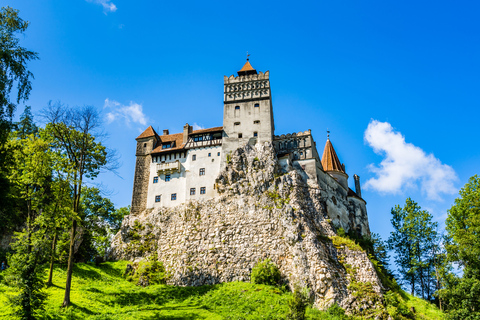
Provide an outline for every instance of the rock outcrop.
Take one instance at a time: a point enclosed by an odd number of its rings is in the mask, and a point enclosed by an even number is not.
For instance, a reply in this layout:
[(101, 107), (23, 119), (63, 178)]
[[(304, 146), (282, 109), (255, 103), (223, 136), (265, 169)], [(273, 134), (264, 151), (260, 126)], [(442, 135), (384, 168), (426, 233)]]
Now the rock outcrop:
[(192, 202), (173, 208), (162, 208), (144, 211), (140, 214), (125, 217), (121, 230), (113, 240), (111, 256), (117, 259), (137, 260), (155, 253), (171, 274), (170, 284), (192, 286), (232, 281), (249, 281), (252, 266), (268, 257), (278, 266), (286, 283), (309, 287), (316, 307), (323, 309), (336, 302), (349, 312), (357, 313), (361, 309), (376, 309), (378, 315), (382, 315), (382, 285), (373, 265), (364, 251), (331, 242), (338, 236), (327, 212), (326, 191), (317, 185), (307, 184), (299, 171), (293, 168), (286, 172), (279, 167), (272, 144), (246, 146), (233, 152), (229, 157), (227, 166), (219, 175), (216, 186), (220, 197), (202, 202)]

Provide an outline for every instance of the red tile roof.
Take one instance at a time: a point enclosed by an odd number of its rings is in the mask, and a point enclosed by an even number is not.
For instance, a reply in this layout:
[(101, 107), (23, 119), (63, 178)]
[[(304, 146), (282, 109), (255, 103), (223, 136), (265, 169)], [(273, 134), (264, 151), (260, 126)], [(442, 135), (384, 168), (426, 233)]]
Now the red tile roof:
[(335, 171), (345, 173), (345, 172), (342, 165), (341, 164), (335, 151), (332, 144), (328, 138), (327, 140), (322, 157), (321, 161), (324, 171), (328, 172), (329, 171)]
[[(183, 141), (183, 133), (179, 133), (159, 136), (160, 141), (151, 153), (156, 153), (167, 152), (171, 151), (180, 150), (184, 148), (186, 142)], [(211, 128), (203, 129), (193, 131), (188, 135), (200, 134), (205, 133), (222, 131), (224, 127), (215, 127)], [(162, 144), (169, 142), (174, 142), (174, 148), (162, 149)]]
[(152, 126), (149, 126), (143, 133), (136, 138), (136, 140), (143, 138), (149, 138), (147, 137), (157, 136), (157, 133), (155, 131)]

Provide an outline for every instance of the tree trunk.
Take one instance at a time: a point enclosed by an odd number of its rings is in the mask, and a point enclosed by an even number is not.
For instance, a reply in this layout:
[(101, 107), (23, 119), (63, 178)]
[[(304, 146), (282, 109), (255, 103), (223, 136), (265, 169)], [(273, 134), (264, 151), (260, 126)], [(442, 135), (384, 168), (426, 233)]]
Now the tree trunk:
[(70, 304), (70, 299), (71, 283), (73, 270), (74, 260), (74, 248), (75, 234), (77, 222), (74, 217), (73, 219), (72, 217), (72, 226), (70, 234), (69, 258), (68, 261), (67, 274), (64, 300), (62, 304), (62, 307), (68, 307)]
[(52, 243), (51, 254), (51, 258), (49, 272), (49, 277), (47, 283), (48, 286), (50, 286), (54, 283), (52, 281), (53, 275), (53, 271), (54, 261), (56, 242), (57, 236), (57, 232), (55, 229), (54, 237)]

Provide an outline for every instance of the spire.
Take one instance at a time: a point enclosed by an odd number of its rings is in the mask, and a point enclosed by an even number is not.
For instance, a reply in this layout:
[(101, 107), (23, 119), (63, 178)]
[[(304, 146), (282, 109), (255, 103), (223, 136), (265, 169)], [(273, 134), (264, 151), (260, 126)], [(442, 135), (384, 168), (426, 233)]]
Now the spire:
[(257, 72), (251, 65), (249, 61), (249, 56), (250, 56), (247, 51), (247, 60), (246, 62), (240, 71), (237, 72), (239, 76), (241, 76), (253, 74), (257, 74)]
[(337, 155), (329, 138), (327, 138), (327, 140), (322, 157), (321, 161), (324, 171), (328, 172), (329, 171), (335, 171), (345, 173), (345, 171)]

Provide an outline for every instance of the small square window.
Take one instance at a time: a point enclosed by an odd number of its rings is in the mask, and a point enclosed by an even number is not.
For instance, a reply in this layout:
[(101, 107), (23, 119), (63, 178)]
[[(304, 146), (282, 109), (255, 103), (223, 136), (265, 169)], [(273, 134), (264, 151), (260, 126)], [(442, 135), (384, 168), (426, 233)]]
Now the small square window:
[(143, 145), (144, 149), (147, 145), (147, 143), (144, 143)]
[(158, 183), (158, 176), (157, 176), (153, 178), (153, 183)]
[(220, 156), (220, 152), (219, 153), (218, 151), (217, 156)]
[(201, 187), (200, 190), (200, 194), (205, 194), (206, 192), (206, 187)]
[(177, 197), (176, 193), (172, 193), (174, 194), (171, 194), (171, 198), (172, 202), (174, 199), (175, 201)]
[(196, 189), (194, 188), (190, 188), (190, 195), (195, 195)]
[(165, 181), (168, 182), (170, 181), (171, 177), (171, 175), (170, 174), (166, 174), (165, 177)]
[(254, 132), (254, 137), (257, 137), (258, 135), (258, 133), (256, 132)]
[(259, 107), (259, 104), (255, 104), (254, 107), (257, 107), (255, 108)]
[(156, 195), (155, 198), (155, 202), (160, 202), (161, 200), (161, 195)]
[(192, 155), (192, 161), (195, 161), (196, 159), (196, 155), (194, 155), (196, 154)]
[(205, 175), (205, 168), (200, 168), (199, 173), (200, 176)]
[(240, 108), (240, 106), (235, 106), (235, 110), (239, 110)]
[(240, 122), (235, 122), (234, 124), (235, 126), (240, 125)]
[(242, 138), (243, 137), (242, 133), (239, 133), (238, 136), (238, 138)]
[(208, 153), (208, 157), (211, 157), (211, 153)]
[(254, 123), (255, 124), (260, 124), (260, 121), (259, 120), (255, 120)]

